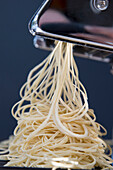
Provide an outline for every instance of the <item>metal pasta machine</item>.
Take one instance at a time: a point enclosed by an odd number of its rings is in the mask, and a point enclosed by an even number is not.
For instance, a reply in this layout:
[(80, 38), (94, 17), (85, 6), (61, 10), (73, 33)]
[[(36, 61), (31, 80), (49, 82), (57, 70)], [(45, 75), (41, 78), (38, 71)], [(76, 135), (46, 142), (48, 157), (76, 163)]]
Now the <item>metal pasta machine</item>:
[(75, 44), (74, 49), (74, 55), (76, 56), (90, 59), (105, 62), (111, 64), (111, 72), (113, 75), (113, 18), (113, 0), (45, 0), (29, 22), (29, 29), (32, 35), (35, 36), (34, 40), (34, 44), (36, 48), (40, 48), (48, 50), (52, 50), (55, 44), (55, 40), (59, 40)]

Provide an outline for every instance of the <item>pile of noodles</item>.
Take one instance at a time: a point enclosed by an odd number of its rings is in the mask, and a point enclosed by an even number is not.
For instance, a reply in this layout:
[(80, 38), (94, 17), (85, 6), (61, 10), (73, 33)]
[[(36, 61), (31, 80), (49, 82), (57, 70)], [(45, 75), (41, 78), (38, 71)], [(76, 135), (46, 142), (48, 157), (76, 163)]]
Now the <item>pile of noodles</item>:
[(105, 151), (108, 147), (106, 143), (101, 139), (101, 136), (106, 135), (106, 131), (100, 124), (96, 122), (96, 117), (93, 110), (89, 109), (88, 104), (88, 100), (86, 91), (84, 87), (79, 80), (78, 71), (73, 55), (73, 45), (68, 43), (61, 42), (57, 42), (56, 46), (52, 53), (41, 63), (37, 66), (29, 73), (27, 81), (21, 89), (20, 92), (21, 100), (17, 103), (16, 103), (12, 109), (12, 114), (17, 121), (18, 124), (14, 131), (14, 135), (7, 141), (1, 142), (0, 147), (1, 159), (9, 160), (5, 166), (30, 167), (60, 168), (77, 169), (91, 169), (95, 167), (108, 168), (112, 168), (111, 163), (113, 162), (110, 157), (111, 153), (111, 149), (109, 146), (109, 155), (105, 154)]

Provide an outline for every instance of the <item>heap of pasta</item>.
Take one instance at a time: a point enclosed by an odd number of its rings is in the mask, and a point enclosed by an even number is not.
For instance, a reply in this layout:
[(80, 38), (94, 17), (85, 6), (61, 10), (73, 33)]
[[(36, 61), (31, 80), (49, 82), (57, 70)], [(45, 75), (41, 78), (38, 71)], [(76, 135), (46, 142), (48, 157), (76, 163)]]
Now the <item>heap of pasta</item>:
[(96, 122), (96, 117), (93, 110), (89, 109), (88, 104), (88, 100), (86, 91), (79, 79), (78, 71), (73, 55), (73, 45), (69, 43), (57, 42), (56, 46), (52, 53), (41, 63), (37, 66), (29, 73), (27, 81), (23, 86), (20, 91), (21, 100), (17, 103), (16, 103), (12, 109), (12, 114), (17, 121), (18, 124), (14, 131), (14, 135), (8, 142), (6, 141), (1, 143), (1, 158), (9, 160), (5, 166), (30, 167), (60, 168), (77, 169), (91, 169), (96, 167), (105, 168), (112, 168), (111, 163), (113, 162), (110, 157), (111, 151), (109, 147), (109, 155), (105, 154), (105, 151), (108, 147), (106, 143), (101, 139), (101, 136), (106, 135), (106, 131), (100, 124)]

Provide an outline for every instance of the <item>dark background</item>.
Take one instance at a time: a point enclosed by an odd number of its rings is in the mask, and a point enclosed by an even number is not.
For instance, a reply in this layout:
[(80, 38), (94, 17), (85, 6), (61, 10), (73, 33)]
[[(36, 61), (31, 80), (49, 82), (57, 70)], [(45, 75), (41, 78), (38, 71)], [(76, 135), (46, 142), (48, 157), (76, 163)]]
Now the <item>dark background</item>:
[[(11, 108), (19, 99), (19, 90), (25, 81), (29, 72), (34, 66), (38, 64), (47, 56), (49, 52), (37, 49), (34, 48), (33, 43), (33, 38), (28, 31), (28, 22), (43, 0), (0, 0), (0, 140), (6, 139), (9, 135), (13, 133), (13, 130), (16, 125), (16, 122), (10, 113)], [(109, 72), (111, 67), (107, 64), (94, 61), (90, 61), (85, 59), (76, 58), (79, 68), (80, 74), (80, 78), (87, 90), (89, 98), (90, 107), (94, 109), (97, 116), (98, 122), (102, 124), (107, 128), (108, 132), (107, 138), (112, 138), (113, 118), (113, 76)]]

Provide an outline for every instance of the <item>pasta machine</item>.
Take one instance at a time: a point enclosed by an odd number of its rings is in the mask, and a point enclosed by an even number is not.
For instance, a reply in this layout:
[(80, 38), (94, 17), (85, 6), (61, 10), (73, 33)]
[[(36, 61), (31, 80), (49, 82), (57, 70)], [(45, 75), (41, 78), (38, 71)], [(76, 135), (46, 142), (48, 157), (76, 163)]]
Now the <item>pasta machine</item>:
[(113, 75), (113, 18), (113, 1), (111, 0), (74, 0), (45, 0), (29, 22), (29, 29), (32, 35), (35, 36), (34, 40), (34, 44), (36, 48), (40, 48), (48, 50), (52, 50), (54, 47), (56, 39), (57, 40), (68, 42), (75, 44), (74, 49), (74, 55), (76, 56), (90, 59), (105, 62), (111, 64), (111, 72)]

